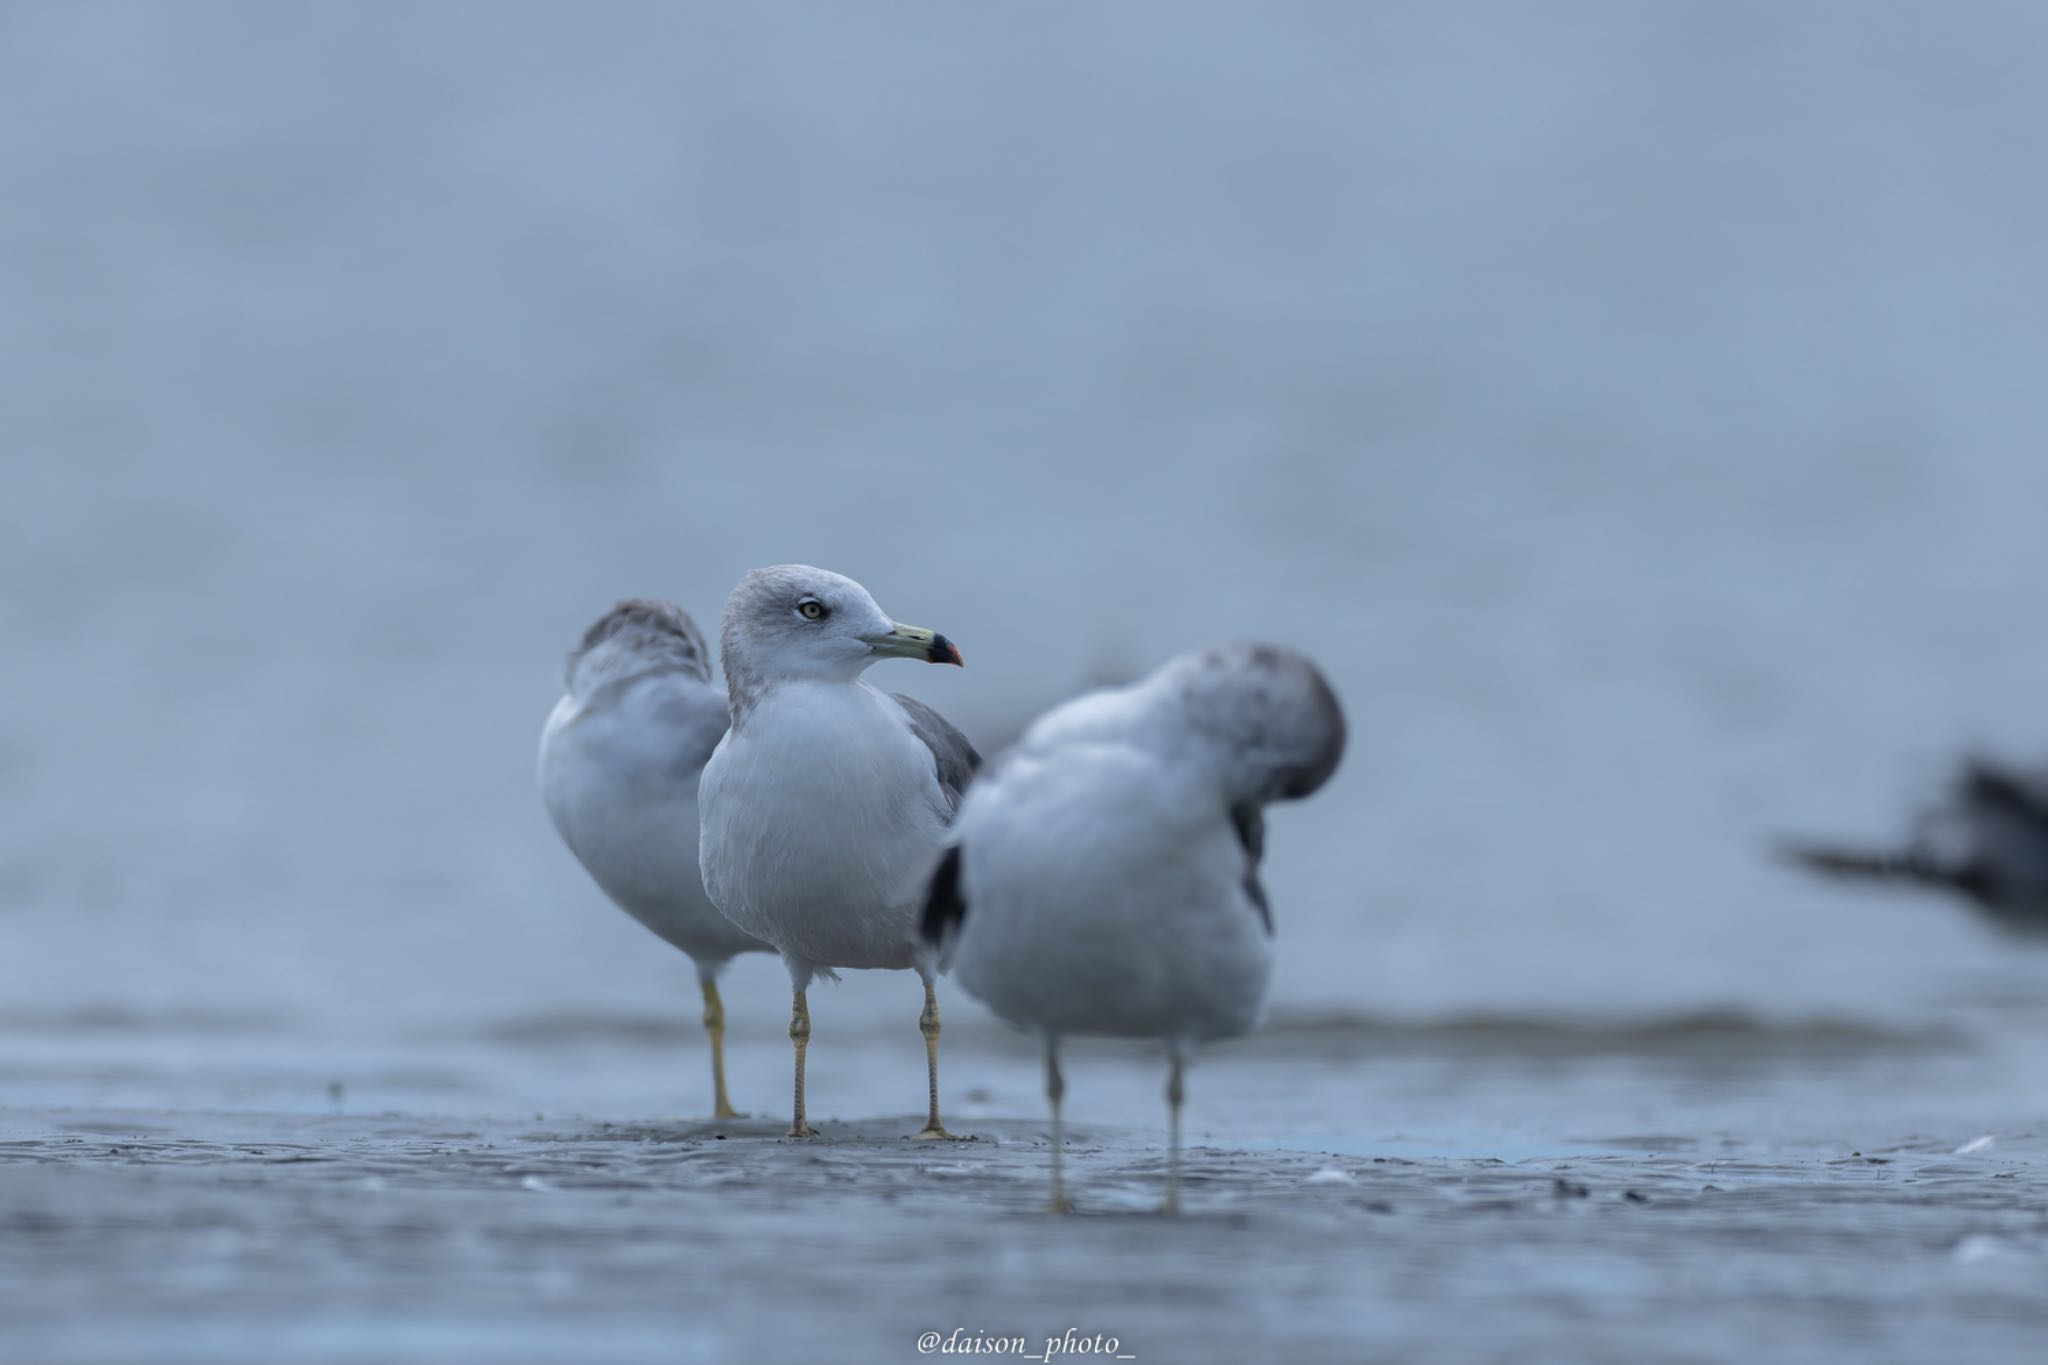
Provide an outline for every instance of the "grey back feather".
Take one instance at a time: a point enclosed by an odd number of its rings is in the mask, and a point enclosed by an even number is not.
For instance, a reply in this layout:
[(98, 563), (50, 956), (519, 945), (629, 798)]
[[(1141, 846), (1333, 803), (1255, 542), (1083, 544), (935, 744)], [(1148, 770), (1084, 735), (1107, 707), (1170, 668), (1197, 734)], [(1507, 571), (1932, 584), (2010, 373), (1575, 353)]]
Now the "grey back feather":
[(933, 754), (938, 781), (947, 799), (949, 810), (956, 813), (965, 792), (982, 764), (982, 758), (965, 735), (932, 708), (915, 698), (902, 694), (889, 694), (903, 709), (913, 732)]
[[(668, 666), (707, 682), (711, 679), (709, 652), (703, 638), (689, 614), (671, 602), (650, 598), (623, 599), (590, 626), (565, 662), (565, 677), (573, 691), (579, 666), (589, 655), (616, 641), (644, 657), (661, 659)], [(601, 668), (600, 673), (617, 671)]]

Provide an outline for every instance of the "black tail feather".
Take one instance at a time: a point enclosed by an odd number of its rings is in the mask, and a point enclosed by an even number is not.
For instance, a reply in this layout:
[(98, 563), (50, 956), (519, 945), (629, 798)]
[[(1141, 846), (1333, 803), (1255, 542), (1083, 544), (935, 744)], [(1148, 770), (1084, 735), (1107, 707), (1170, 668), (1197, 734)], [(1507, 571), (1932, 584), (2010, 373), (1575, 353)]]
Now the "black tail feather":
[(920, 927), (921, 937), (933, 947), (943, 946), (948, 934), (965, 919), (967, 908), (960, 883), (961, 852), (958, 844), (948, 848), (930, 881)]

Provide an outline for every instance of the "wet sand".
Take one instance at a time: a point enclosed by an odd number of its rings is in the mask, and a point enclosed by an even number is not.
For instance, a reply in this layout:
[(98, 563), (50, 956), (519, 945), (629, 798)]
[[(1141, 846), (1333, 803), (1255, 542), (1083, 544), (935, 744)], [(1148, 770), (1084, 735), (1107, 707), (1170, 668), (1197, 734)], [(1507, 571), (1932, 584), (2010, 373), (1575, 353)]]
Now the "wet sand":
[[(1043, 1213), (1047, 1155), (1026, 1042), (969, 1027), (955, 1053), (957, 1143), (913, 1142), (916, 1114), (825, 1122), (822, 1141), (788, 1142), (779, 1115), (718, 1124), (684, 1120), (17, 1105), (0, 1112), (0, 1349), (7, 1361), (914, 1360), (924, 1333), (962, 1340), (1109, 1335), (1136, 1360), (2015, 1361), (2037, 1358), (2048, 1321), (2048, 1127), (1937, 1114), (1996, 1075), (1997, 1056), (1965, 1040), (1901, 1041), (1837, 1033), (1680, 1029), (1591, 1034), (1524, 1029), (1525, 1048), (1482, 1047), (1483, 1029), (1381, 1032), (1368, 1062), (1323, 1031), (1281, 1021), (1277, 1033), (1216, 1057), (1195, 1073), (1184, 1217), (1155, 1215), (1164, 1169), (1153, 1064), (1127, 1049), (1084, 1049), (1074, 1072), (1068, 1171), (1079, 1213)], [(835, 1067), (892, 1084), (900, 1048), (843, 1038)], [(772, 1047), (741, 1049), (746, 1075), (774, 1079)], [(524, 1064), (554, 1076), (581, 1064), (542, 1050)], [(655, 1030), (641, 1059), (673, 1062), (675, 1040)], [(1916, 1112), (1936, 1076), (1959, 1087)]]

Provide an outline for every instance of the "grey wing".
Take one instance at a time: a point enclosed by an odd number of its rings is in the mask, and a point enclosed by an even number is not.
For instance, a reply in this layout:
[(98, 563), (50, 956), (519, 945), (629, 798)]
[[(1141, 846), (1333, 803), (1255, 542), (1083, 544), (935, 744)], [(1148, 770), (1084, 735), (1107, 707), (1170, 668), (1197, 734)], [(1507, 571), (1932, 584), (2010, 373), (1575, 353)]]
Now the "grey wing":
[(962, 797), (982, 764), (982, 759), (965, 735), (932, 708), (914, 698), (901, 694), (890, 694), (904, 711), (913, 732), (933, 754), (937, 778), (947, 800), (949, 811), (957, 811)]

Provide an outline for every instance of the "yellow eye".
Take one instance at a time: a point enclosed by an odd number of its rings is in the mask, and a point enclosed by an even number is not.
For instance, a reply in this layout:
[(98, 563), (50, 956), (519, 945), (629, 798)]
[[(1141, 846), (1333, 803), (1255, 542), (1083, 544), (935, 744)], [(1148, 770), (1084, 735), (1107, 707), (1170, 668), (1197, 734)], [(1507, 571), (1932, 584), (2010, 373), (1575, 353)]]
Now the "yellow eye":
[(828, 614), (827, 608), (820, 602), (813, 598), (806, 598), (797, 603), (797, 611), (805, 620), (816, 621), (825, 618)]

